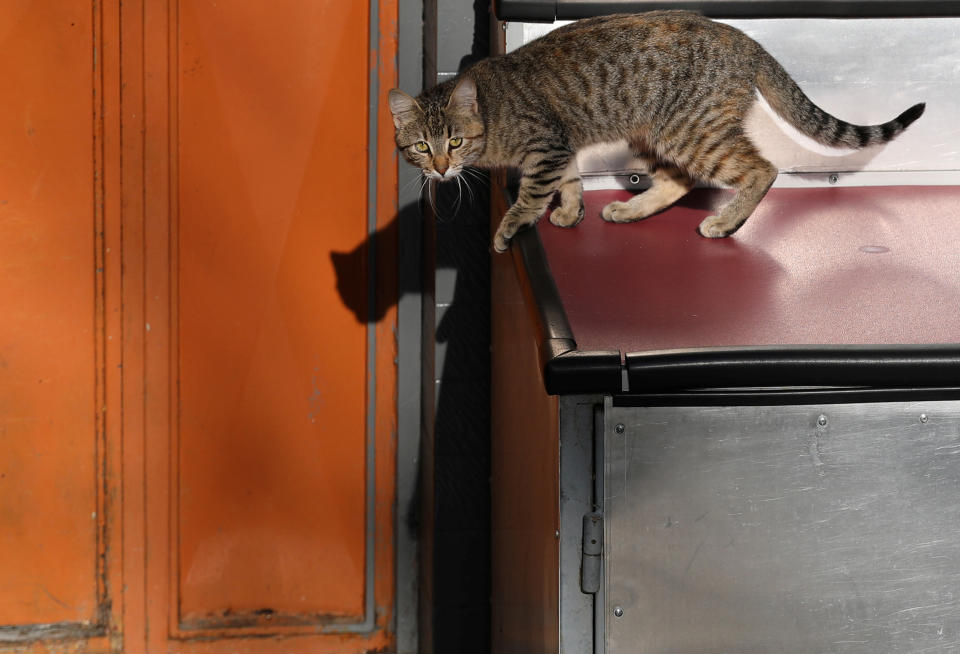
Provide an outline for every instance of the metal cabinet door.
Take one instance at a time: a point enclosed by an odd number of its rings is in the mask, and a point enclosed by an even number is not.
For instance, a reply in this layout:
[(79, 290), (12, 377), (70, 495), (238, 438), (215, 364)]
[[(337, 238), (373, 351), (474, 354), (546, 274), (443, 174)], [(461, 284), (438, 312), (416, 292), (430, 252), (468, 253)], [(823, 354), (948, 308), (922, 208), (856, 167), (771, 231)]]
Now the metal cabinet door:
[(607, 652), (870, 652), (953, 651), (960, 636), (960, 510), (955, 497), (960, 474), (960, 402), (903, 402), (858, 404), (702, 407), (606, 407), (605, 444), (606, 607), (604, 612)]

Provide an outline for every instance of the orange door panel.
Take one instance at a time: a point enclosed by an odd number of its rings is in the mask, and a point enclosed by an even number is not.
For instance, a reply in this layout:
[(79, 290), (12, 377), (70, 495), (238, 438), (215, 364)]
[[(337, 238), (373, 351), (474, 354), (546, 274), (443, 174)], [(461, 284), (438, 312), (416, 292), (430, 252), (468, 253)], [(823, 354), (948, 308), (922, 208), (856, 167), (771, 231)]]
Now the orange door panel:
[(380, 285), (392, 283), (396, 254), (392, 236), (378, 238), (375, 255), (332, 263), (331, 252), (373, 252), (362, 244), (395, 219), (396, 165), (389, 114), (370, 92), (394, 86), (396, 1), (168, 0), (24, 2), (0, 2), (1, 71), (7, 89), (0, 120), (0, 443), (0, 652), (6, 651), (340, 653), (388, 650), (393, 644), (394, 560), (395, 310), (386, 309), (365, 320), (340, 300), (346, 294), (363, 306), (383, 306)]
[(107, 610), (104, 558), (106, 530), (103, 423), (103, 319), (101, 298), (103, 242), (96, 187), (98, 167), (92, 153), (99, 142), (94, 115), (94, 28), (90, 6), (79, 3), (41, 3), (22, 1), (0, 3), (0, 73), (6, 89), (0, 108), (0, 265), (0, 626), (0, 642), (27, 643), (52, 633), (67, 634), (85, 640), (103, 635)]
[(246, 622), (267, 614), (274, 621), (362, 622), (366, 571), (365, 520), (366, 329), (338, 299), (328, 252), (351, 249), (367, 236), (367, 38), (367, 3), (270, 2), (234, 5), (203, 0), (184, 0), (179, 7), (179, 182), (179, 495), (180, 617), (185, 627)]

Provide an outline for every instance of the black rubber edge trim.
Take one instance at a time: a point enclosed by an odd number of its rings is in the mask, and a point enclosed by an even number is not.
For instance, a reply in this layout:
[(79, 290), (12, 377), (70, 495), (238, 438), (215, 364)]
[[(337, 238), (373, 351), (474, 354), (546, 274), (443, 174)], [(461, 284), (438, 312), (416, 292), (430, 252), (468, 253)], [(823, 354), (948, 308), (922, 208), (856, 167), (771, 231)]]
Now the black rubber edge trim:
[(854, 388), (784, 388), (780, 389), (729, 389), (688, 392), (615, 395), (612, 400), (614, 407), (674, 407), (814, 405), (859, 403), (945, 401), (960, 400), (960, 388), (902, 388), (880, 389)]
[(524, 292), (536, 310), (539, 324), (538, 333), (542, 341), (552, 340), (570, 341), (572, 349), (576, 347), (572, 330), (569, 324), (540, 239), (536, 226), (520, 230), (511, 241), (511, 250)]
[(622, 391), (623, 365), (620, 351), (598, 352), (579, 352), (548, 263), (539, 235), (535, 226), (518, 232), (511, 241), (511, 251), (518, 276), (528, 305), (535, 309), (539, 360), (547, 393), (552, 395), (606, 392), (617, 393)]
[(665, 9), (686, 9), (716, 18), (833, 17), (870, 18), (889, 17), (960, 16), (960, 0), (814, 0), (803, 2), (792, 0), (691, 0), (656, 1), (616, 0), (494, 0), (495, 15), (501, 20), (540, 22), (551, 22), (558, 19), (573, 19), (617, 13), (629, 13)]
[(652, 393), (715, 388), (830, 387), (867, 387), (873, 389), (912, 388), (947, 388), (960, 387), (960, 345), (950, 345), (854, 346), (779, 346), (728, 348), (710, 348), (627, 354), (626, 359), (630, 393)]
[(613, 394), (623, 392), (623, 371), (620, 352), (570, 351), (544, 362), (544, 382), (548, 394), (555, 395), (592, 394), (596, 393)]
[(509, 20), (531, 22), (553, 22), (556, 18), (556, 0), (493, 0), (494, 15), (500, 20)]

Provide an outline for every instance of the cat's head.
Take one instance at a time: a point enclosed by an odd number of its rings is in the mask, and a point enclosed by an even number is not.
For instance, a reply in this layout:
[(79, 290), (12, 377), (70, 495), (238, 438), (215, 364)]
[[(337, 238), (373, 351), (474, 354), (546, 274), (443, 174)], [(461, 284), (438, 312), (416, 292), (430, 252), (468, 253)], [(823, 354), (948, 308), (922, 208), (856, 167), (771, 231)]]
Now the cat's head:
[(449, 180), (459, 175), (465, 166), (470, 166), (478, 160), (485, 148), (484, 125), (479, 109), (475, 83), (471, 78), (465, 76), (448, 92), (449, 86), (428, 90), (416, 99), (396, 88), (389, 92), (389, 103), (396, 129), (396, 140), (398, 147), (409, 162), (421, 169), (426, 177), (439, 180)]

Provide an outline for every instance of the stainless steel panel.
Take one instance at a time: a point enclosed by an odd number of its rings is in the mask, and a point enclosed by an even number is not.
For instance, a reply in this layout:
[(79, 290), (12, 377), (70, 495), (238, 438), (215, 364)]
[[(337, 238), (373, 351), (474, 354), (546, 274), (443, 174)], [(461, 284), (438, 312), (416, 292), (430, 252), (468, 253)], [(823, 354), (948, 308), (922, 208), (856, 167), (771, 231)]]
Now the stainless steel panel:
[(960, 652), (960, 417), (959, 402), (711, 408), (616, 408), (607, 403), (605, 421), (605, 634), (608, 654), (647, 652)]
[(560, 401), (560, 586), (560, 654), (586, 654), (593, 650), (594, 594), (584, 593), (581, 588), (582, 542), (583, 516), (597, 510), (593, 483), (594, 457), (594, 410), (600, 403), (600, 399), (581, 396), (561, 396)]

